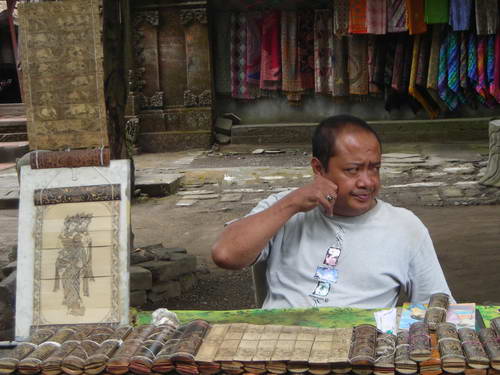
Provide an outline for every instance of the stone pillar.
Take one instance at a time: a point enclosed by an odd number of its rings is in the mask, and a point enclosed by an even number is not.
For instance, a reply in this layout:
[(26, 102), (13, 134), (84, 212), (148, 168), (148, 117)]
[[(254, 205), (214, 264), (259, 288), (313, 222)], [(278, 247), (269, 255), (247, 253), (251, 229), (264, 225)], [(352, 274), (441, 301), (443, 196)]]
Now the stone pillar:
[(500, 187), (500, 120), (492, 120), (489, 124), (489, 158), (487, 168), (485, 175), (481, 178), (480, 183), (487, 186), (491, 186)]

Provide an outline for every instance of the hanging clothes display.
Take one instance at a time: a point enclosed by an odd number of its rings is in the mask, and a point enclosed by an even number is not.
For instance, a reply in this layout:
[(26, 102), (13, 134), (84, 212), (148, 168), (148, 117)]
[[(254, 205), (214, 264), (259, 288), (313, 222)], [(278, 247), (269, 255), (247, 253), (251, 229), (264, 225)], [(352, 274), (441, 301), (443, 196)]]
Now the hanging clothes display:
[(387, 30), (387, 0), (366, 0), (366, 22), (367, 32), (370, 34), (386, 34)]
[(458, 33), (451, 30), (448, 34), (447, 55), (447, 80), (448, 88), (461, 104), (465, 103), (465, 100), (460, 89), (459, 79), (459, 75), (460, 57), (459, 50)]
[(264, 14), (262, 20), (261, 49), (260, 89), (275, 90), (281, 89), (281, 29), (280, 25), (281, 17), (279, 11), (271, 11)]
[(477, 47), (477, 39), (475, 33), (471, 32), (469, 34), (467, 47), (468, 53), (467, 59), (468, 67), (468, 78), (471, 86), (476, 93), (476, 97), (481, 104), (485, 104), (485, 97), (479, 94), (477, 90), (478, 84), (478, 70)]
[(315, 73), (315, 93), (330, 94), (333, 92), (333, 76), (332, 72), (333, 54), (333, 27), (332, 10), (315, 10), (314, 37), (314, 51)]
[(458, 99), (449, 88), (448, 81), (448, 47), (449, 37), (448, 32), (443, 38), (440, 47), (439, 61), (438, 74), (438, 89), (440, 98), (445, 102), (451, 112), (458, 107)]
[(454, 31), (460, 31), (469, 30), (470, 26), (470, 22), (472, 10), (472, 0), (450, 0), (449, 13), (449, 23)]
[(299, 69), (298, 59), (297, 36), (297, 11), (282, 11), (281, 16), (281, 35), (282, 57), (282, 89), (289, 101), (294, 102), (300, 101), (302, 97), (303, 91)]
[(425, 0), (425, 14), (424, 19), (427, 24), (448, 23), (449, 21), (449, 0)]
[(380, 93), (381, 90), (379, 88), (374, 82), (375, 76), (376, 64), (377, 46), (376, 42), (377, 40), (375, 35), (368, 35), (367, 47), (368, 59), (367, 63), (368, 67), (368, 81), (369, 83), (368, 90), (370, 94), (375, 94)]
[(385, 59), (384, 80), (384, 107), (388, 112), (395, 108), (399, 105), (398, 97), (392, 88), (392, 81), (394, 66), (394, 61), (397, 43), (396, 35), (392, 34), (393, 35), (388, 35), (386, 43), (386, 55)]
[(381, 92), (384, 88), (384, 76), (386, 57), (387, 52), (386, 43), (386, 38), (381, 36), (377, 36), (375, 43), (375, 66), (374, 73), (372, 79), (373, 84), (375, 84)]
[(247, 22), (246, 13), (233, 13), (231, 16), (231, 44), (230, 49), (231, 53), (230, 57), (231, 65), (231, 97), (239, 99), (255, 99), (249, 94), (248, 82), (246, 78), (246, 65), (247, 53), (246, 49), (247, 37)]
[(343, 36), (334, 36), (333, 41), (333, 85), (332, 96), (337, 97), (349, 96), (348, 76), (347, 67), (348, 66), (347, 59), (347, 37)]
[(480, 101), (487, 106), (491, 106), (491, 101), (489, 97), (487, 83), (487, 36), (479, 36), (477, 43), (477, 78), (476, 91), (480, 97)]
[(348, 37), (348, 66), (349, 88), (349, 95), (368, 95), (368, 72), (366, 68), (367, 56), (367, 37), (363, 35), (352, 35)]
[(478, 35), (496, 34), (498, 23), (498, 0), (476, 0), (475, 3), (476, 29)]
[(391, 33), (402, 32), (407, 31), (407, 25), (406, 21), (407, 17), (406, 12), (406, 0), (387, 0), (387, 32)]
[(491, 94), (495, 99), (497, 103), (500, 103), (500, 34), (497, 32), (495, 40), (495, 53), (494, 74), (493, 87), (491, 91), (490, 92)]
[(333, 7), (334, 13), (333, 11), (334, 23), (334, 34), (340, 36), (348, 34), (349, 26), (349, 0), (333, 0)]
[(486, 75), (486, 86), (490, 94), (493, 95), (494, 87), (493, 89), (494, 79), (495, 53), (495, 35), (488, 35), (487, 44), (487, 49), (486, 70), (487, 74)]
[(310, 10), (305, 10), (298, 13), (298, 30), (297, 34), (298, 42), (299, 69), (303, 90), (313, 90), (315, 86), (314, 75), (314, 11)]
[(407, 36), (404, 34), (400, 34), (397, 36), (397, 40), (396, 47), (394, 57), (394, 64), (392, 73), (392, 77), (391, 86), (395, 91), (402, 92), (403, 90), (403, 83), (402, 85), (403, 77), (404, 59), (405, 43), (407, 43)]
[(366, 10), (367, 0), (349, 0), (349, 33), (354, 34), (367, 34), (366, 14)]
[(407, 18), (407, 24), (410, 35), (421, 34), (427, 32), (427, 25), (424, 20), (424, 4), (423, 0), (406, 0)]
[(432, 36), (431, 45), (428, 64), (427, 81), (426, 87), (429, 94), (434, 101), (440, 108), (444, 112), (448, 110), (447, 105), (441, 99), (438, 92), (438, 71), (440, 54), (441, 36), (443, 25), (437, 24), (432, 26)]
[(214, 64), (215, 82), (215, 89), (217, 93), (228, 95), (231, 95), (231, 53), (230, 55), (231, 47), (231, 12), (223, 12), (219, 15), (220, 19), (220, 22), (215, 23), (216, 31), (215, 35), (216, 37), (215, 42), (216, 46), (215, 51), (217, 64)]
[(246, 77), (248, 84), (249, 96), (256, 98), (260, 97), (260, 81), (261, 59), (261, 36), (262, 16), (261, 12), (249, 12), (247, 15), (247, 31), (246, 35), (247, 39), (246, 49), (247, 53), (246, 66)]

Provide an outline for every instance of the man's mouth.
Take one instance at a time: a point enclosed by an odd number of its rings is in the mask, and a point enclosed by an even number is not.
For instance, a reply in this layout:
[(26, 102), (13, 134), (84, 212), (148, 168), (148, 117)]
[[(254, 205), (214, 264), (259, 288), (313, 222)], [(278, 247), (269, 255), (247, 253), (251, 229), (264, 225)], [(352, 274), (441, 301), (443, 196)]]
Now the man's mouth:
[(361, 192), (359, 193), (352, 193), (352, 194), (356, 199), (364, 202), (370, 200), (371, 198), (371, 193), (367, 192)]

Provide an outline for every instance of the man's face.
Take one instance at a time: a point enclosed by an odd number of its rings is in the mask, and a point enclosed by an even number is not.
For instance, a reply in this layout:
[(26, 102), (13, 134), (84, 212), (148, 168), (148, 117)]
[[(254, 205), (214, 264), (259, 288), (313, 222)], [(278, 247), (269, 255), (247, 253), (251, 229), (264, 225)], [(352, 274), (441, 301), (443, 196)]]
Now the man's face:
[(380, 145), (375, 136), (370, 132), (354, 127), (349, 127), (340, 132), (336, 138), (335, 156), (330, 158), (327, 173), (322, 167), (320, 172), (323, 177), (327, 178), (333, 182), (338, 186), (337, 198), (333, 208), (333, 213), (337, 215), (346, 216), (358, 216), (368, 211), (376, 205), (375, 199), (380, 187), (380, 181), (379, 172), (381, 161), (381, 154)]

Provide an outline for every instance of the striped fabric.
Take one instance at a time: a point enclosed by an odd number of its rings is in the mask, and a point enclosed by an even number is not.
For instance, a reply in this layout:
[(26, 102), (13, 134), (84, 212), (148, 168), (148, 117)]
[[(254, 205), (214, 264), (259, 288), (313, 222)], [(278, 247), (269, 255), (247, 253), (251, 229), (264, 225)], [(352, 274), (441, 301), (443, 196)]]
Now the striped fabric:
[(475, 4), (476, 26), (477, 34), (482, 35), (495, 34), (497, 30), (498, 20), (498, 0), (476, 0)]
[(333, 13), (334, 21), (334, 35), (347, 35), (349, 27), (349, 0), (333, 0), (333, 4), (334, 15)]
[(366, 14), (367, 0), (349, 0), (349, 33), (354, 34), (367, 34)]
[(458, 106), (458, 100), (457, 96), (452, 94), (454, 93), (449, 90), (448, 82), (447, 67), (448, 47), (449, 35), (446, 35), (443, 39), (440, 46), (439, 62), (438, 71), (438, 89), (440, 98), (443, 100), (451, 111), (455, 110)]
[(489, 103), (488, 98), (488, 94), (486, 80), (486, 59), (487, 37), (485, 36), (479, 36), (477, 44), (477, 76), (476, 91), (480, 97), (480, 101), (487, 106)]
[(498, 103), (500, 103), (500, 34), (498, 33), (496, 34), (495, 43), (495, 61), (494, 76), (493, 89), (491, 93), (497, 102)]
[(282, 72), (282, 89), (289, 101), (300, 101), (302, 96), (303, 89), (302, 87), (298, 65), (297, 26), (297, 11), (281, 11), (281, 20)]
[(406, 20), (407, 16), (406, 7), (406, 0), (387, 0), (387, 32), (391, 33), (396, 32), (402, 32), (407, 31), (407, 25)]
[(490, 94), (493, 95), (494, 89), (493, 85), (494, 83), (494, 78), (495, 56), (495, 39), (496, 35), (488, 35), (487, 44), (487, 49), (486, 72), (487, 72), (486, 79), (486, 85)]
[(366, 16), (367, 32), (370, 34), (386, 34), (387, 30), (387, 0), (367, 0), (366, 11)]

